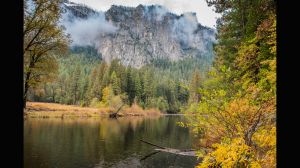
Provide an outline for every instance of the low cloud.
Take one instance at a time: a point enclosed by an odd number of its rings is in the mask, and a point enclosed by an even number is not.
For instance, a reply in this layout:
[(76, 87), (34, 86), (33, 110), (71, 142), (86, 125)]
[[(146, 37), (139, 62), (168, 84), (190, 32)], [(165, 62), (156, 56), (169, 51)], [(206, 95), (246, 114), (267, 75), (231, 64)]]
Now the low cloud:
[(190, 46), (191, 44), (194, 40), (194, 33), (197, 29), (198, 28), (198, 24), (196, 16), (192, 13), (186, 13), (178, 19), (174, 21), (174, 24), (172, 29), (173, 37), (174, 37), (179, 40), (180, 40), (183, 46)]
[(146, 5), (155, 5), (155, 4), (164, 6), (168, 9), (173, 13), (179, 15), (186, 12), (196, 12), (198, 21), (203, 25), (213, 28), (216, 23), (216, 18), (221, 16), (220, 14), (216, 13), (213, 11), (214, 7), (208, 7), (207, 3), (203, 0), (87, 0), (71, 0), (78, 3), (84, 3), (90, 6), (92, 6), (98, 9), (99, 10), (104, 11), (108, 10), (111, 6), (112, 5), (120, 5), (134, 7), (138, 6), (139, 4)]
[[(156, 5), (152, 5), (154, 6), (145, 6), (144, 13), (144, 14), (147, 18), (151, 18), (154, 17), (156, 21), (162, 21), (164, 16), (169, 12), (170, 12), (169, 10), (162, 6)], [(155, 14), (153, 17), (152, 14)]]
[(88, 46), (86, 45), (94, 46), (98, 44), (100, 39), (99, 37), (103, 34), (115, 33), (118, 28), (106, 20), (105, 21), (105, 16), (103, 12), (97, 12), (97, 14), (88, 17), (87, 19), (75, 18), (68, 12), (64, 14), (61, 21), (61, 24), (66, 28), (66, 32), (71, 35), (71, 39), (72, 41), (71, 46), (79, 45), (80, 46)]

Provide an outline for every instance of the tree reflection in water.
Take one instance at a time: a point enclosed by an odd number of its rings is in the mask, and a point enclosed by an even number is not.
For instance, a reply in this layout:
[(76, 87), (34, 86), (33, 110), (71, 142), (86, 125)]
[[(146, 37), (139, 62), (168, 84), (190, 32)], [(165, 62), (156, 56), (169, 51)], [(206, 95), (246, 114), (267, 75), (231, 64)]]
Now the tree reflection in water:
[(188, 128), (183, 128), (177, 125), (176, 122), (185, 120), (182, 116), (162, 116), (164, 117), (151, 118), (133, 117), (113, 119), (106, 118), (96, 119), (29, 119), (24, 122), (24, 168), (61, 167), (69, 168), (90, 167), (194, 167), (198, 162), (195, 158), (187, 156), (179, 156), (162, 152), (153, 151), (154, 147), (150, 146), (139, 141), (141, 139), (146, 139), (153, 143), (172, 148), (185, 149), (193, 148), (192, 142), (194, 141), (192, 136)]

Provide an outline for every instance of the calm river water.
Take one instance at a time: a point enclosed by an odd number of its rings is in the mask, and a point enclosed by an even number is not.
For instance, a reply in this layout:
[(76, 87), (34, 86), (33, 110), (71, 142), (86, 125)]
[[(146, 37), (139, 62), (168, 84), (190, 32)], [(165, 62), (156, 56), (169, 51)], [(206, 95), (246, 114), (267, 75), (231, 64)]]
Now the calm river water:
[(178, 121), (184, 121), (184, 116), (164, 116), (157, 118), (144, 118), (136, 117), (112, 119), (107, 118), (95, 119), (28, 119), (24, 121), (24, 168), (104, 168), (108, 167), (113, 168), (126, 168), (149, 167), (157, 168), (180, 167), (188, 168), (193, 167), (199, 162), (195, 157), (177, 155), (168, 153), (160, 152), (153, 154), (155, 147), (146, 144), (139, 141), (141, 139), (163, 146), (181, 149), (186, 149), (193, 148), (193, 141), (197, 141), (193, 137), (188, 128), (183, 128), (175, 124)]

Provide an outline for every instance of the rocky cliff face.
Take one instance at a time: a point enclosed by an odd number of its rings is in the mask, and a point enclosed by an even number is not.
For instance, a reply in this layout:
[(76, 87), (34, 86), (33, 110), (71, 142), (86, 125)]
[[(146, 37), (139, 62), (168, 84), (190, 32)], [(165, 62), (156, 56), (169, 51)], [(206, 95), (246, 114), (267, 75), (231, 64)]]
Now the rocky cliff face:
[(190, 57), (200, 58), (212, 57), (212, 45), (214, 41), (215, 30), (201, 25), (197, 22), (196, 13), (185, 13), (179, 16), (169, 12), (168, 10), (161, 6), (156, 5), (150, 6), (144, 6), (140, 5), (136, 7), (113, 6), (104, 13), (93, 10), (85, 6), (72, 3), (64, 3), (63, 7), (65, 11), (62, 21), (73, 40), (73, 45), (94, 45), (98, 51), (102, 55), (102, 59), (109, 62), (113, 59), (120, 59), (122, 64), (133, 66), (138, 68), (156, 59), (166, 59), (174, 61)]

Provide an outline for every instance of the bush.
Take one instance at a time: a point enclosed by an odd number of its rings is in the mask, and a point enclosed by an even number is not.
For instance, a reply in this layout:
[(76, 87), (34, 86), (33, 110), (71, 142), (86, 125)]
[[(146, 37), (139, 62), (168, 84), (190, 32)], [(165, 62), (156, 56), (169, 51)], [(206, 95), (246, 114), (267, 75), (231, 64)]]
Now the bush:
[(228, 142), (224, 142), (220, 144), (215, 144), (212, 146), (216, 149), (204, 157), (203, 162), (198, 165), (197, 168), (209, 168), (213, 167), (232, 168), (257, 168), (261, 167), (257, 160), (256, 159), (254, 153), (250, 147), (246, 145), (243, 139), (241, 138), (237, 138)]

